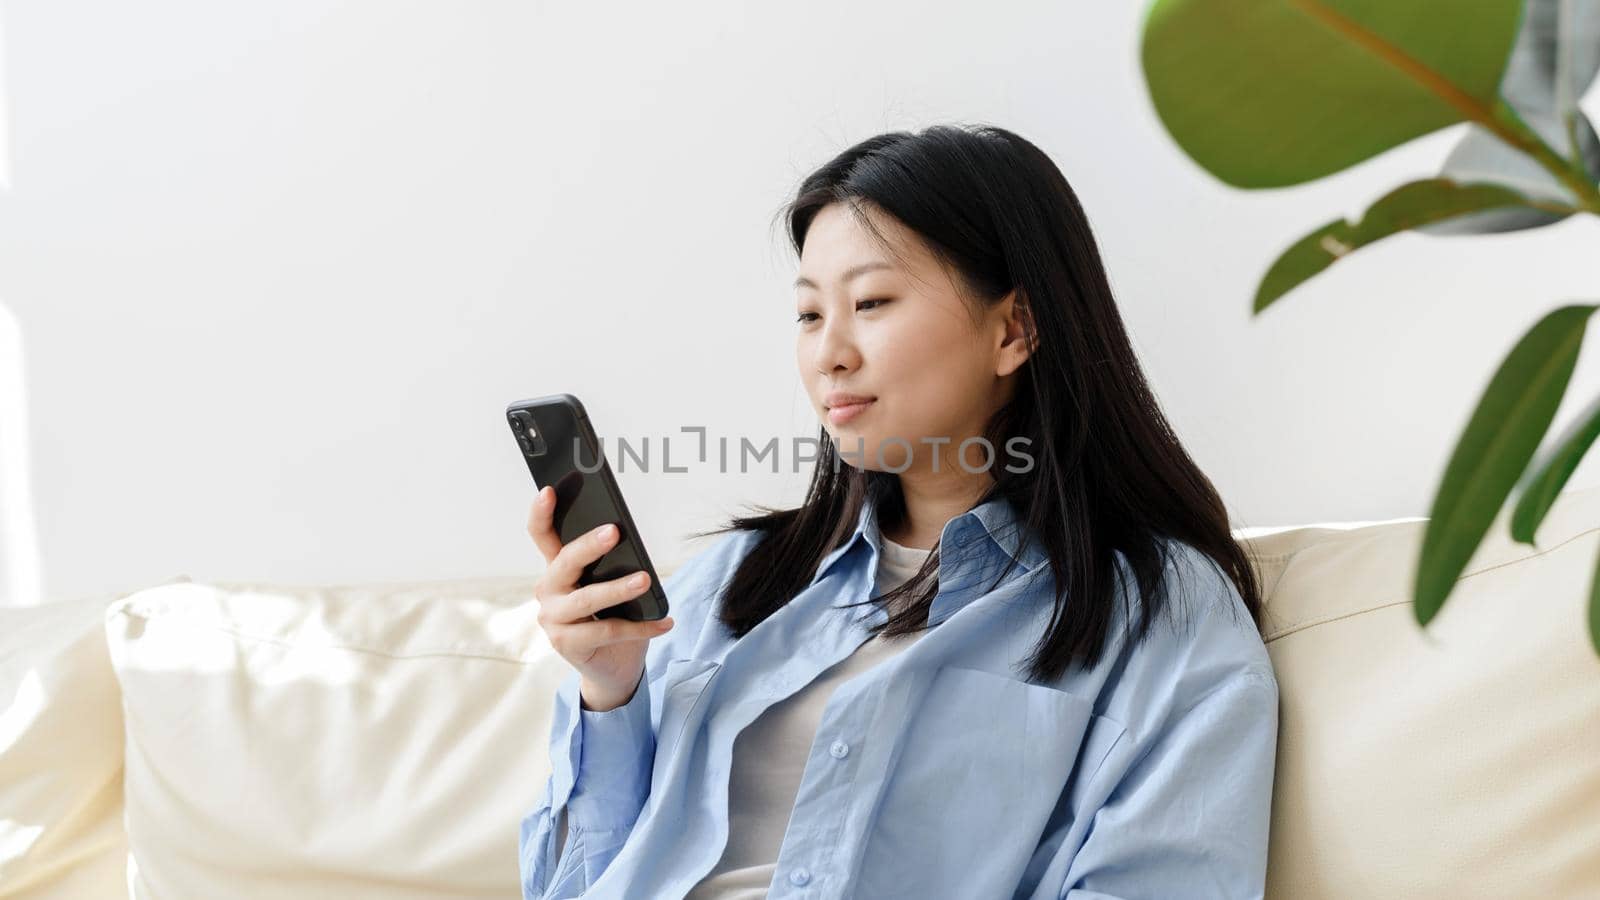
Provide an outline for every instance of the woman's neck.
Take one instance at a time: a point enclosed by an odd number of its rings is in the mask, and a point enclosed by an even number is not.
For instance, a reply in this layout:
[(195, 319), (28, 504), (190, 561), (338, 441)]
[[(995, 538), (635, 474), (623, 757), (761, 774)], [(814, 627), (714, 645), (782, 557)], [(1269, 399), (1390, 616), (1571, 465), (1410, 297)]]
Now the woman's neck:
[(901, 478), (902, 495), (904, 499), (905, 515), (901, 520), (881, 532), (886, 539), (907, 547), (919, 549), (931, 549), (939, 539), (945, 525), (953, 518), (967, 511), (994, 483), (986, 473), (981, 481), (969, 477), (962, 480), (944, 479), (937, 483)]

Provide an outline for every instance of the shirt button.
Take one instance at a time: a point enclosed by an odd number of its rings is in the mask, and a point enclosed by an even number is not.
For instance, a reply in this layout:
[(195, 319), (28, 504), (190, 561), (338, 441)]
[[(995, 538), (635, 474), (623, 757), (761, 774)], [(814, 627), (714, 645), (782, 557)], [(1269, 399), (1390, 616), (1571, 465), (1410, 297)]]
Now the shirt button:
[(808, 883), (810, 879), (810, 874), (804, 867), (794, 869), (789, 876), (791, 883), (797, 886), (802, 886)]
[(841, 741), (834, 741), (830, 748), (830, 754), (835, 758), (841, 759), (848, 755), (849, 749), (849, 745)]

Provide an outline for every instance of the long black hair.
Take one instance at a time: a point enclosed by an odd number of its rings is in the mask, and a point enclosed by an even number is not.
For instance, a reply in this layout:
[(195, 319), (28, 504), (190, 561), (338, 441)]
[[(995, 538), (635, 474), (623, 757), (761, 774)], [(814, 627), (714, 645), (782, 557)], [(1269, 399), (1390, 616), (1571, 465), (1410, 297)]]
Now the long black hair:
[[(900, 131), (876, 135), (845, 150), (805, 178), (781, 212), (796, 255), (802, 252), (811, 221), (828, 204), (841, 203), (886, 249), (890, 246), (863, 211), (869, 206), (907, 226), (956, 277), (974, 310), (1001, 301), (1014, 289), (1030, 323), (1033, 352), (1021, 367), (1014, 397), (988, 422), (984, 435), (996, 449), (1020, 435), (1034, 460), (1031, 471), (1017, 475), (1004, 465), (990, 466), (995, 481), (979, 503), (1002, 495), (1048, 557), (1056, 588), (1055, 613), (1027, 663), (1032, 680), (1054, 682), (1073, 664), (1092, 667), (1104, 654), (1120, 593), (1115, 554), (1121, 553), (1138, 586), (1137, 610), (1125, 609), (1130, 646), (1145, 635), (1167, 598), (1168, 538), (1201, 551), (1236, 587), (1258, 629), (1262, 606), (1253, 568), (1231, 533), (1228, 512), (1214, 487), (1188, 455), (1165, 419), (1141, 371), (1113, 297), (1088, 220), (1065, 176), (1042, 150), (1011, 131), (988, 125), (936, 125), (915, 133)], [(793, 509), (764, 508), (699, 536), (740, 529), (764, 532), (724, 588), (717, 617), (738, 638), (808, 587), (824, 557), (853, 533), (864, 501), (875, 502), (884, 529), (898, 525), (905, 512), (897, 474), (838, 464), (833, 441), (821, 430), (817, 465), (803, 504)], [(923, 630), (937, 589), (937, 546), (919, 572), (893, 592), (863, 602), (884, 602), (893, 613), (879, 628), (887, 635)]]

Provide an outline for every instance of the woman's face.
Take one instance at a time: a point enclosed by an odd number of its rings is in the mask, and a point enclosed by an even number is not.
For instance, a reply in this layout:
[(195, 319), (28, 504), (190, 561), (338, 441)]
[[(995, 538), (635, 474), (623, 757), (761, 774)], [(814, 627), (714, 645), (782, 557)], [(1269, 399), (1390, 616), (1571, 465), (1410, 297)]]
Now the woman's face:
[[(869, 203), (865, 212), (898, 252), (888, 255), (840, 202), (820, 210), (807, 231), (796, 283), (797, 366), (811, 402), (846, 463), (863, 469), (920, 472), (931, 470), (937, 452), (940, 472), (956, 472), (957, 449), (964, 439), (980, 435), (989, 416), (1007, 402), (1014, 388), (1012, 375), (1027, 357), (1013, 295), (979, 314), (962, 298), (954, 281), (915, 233)], [(967, 449), (967, 466), (974, 471), (987, 461), (982, 446)], [(835, 401), (834, 391), (871, 399), (859, 406)], [(1006, 448), (995, 446), (992, 466), (1005, 465)]]

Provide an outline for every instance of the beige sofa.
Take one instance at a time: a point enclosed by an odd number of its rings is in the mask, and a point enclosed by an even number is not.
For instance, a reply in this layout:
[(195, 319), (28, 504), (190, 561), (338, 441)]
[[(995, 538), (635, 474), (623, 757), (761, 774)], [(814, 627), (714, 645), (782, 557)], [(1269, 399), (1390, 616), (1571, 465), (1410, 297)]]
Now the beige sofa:
[[(0, 898), (440, 898), (517, 898), (517, 825), (544, 785), (550, 697), (566, 669), (537, 628), (530, 577), (329, 587), (192, 583), (182, 578), (123, 597), (92, 598), (0, 613)], [(1268, 598), (1268, 639), (1283, 703), (1267, 895), (1276, 898), (1600, 898), (1600, 661), (1584, 639), (1584, 603), (1600, 552), (1600, 489), (1564, 495), (1540, 532), (1538, 549), (1511, 543), (1498, 523), (1437, 620), (1424, 632), (1416, 626), (1407, 598), (1423, 523), (1399, 520), (1356, 527), (1303, 527), (1250, 536)]]

